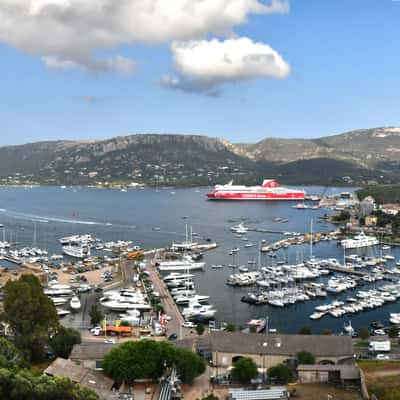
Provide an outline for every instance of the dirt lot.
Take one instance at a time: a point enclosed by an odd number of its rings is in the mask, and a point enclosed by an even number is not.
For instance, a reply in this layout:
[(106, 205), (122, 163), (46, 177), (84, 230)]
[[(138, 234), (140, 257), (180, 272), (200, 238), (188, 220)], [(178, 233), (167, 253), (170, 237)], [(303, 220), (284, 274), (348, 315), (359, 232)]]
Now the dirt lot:
[(364, 372), (366, 383), (369, 391), (373, 388), (379, 387), (387, 390), (393, 388), (398, 388), (400, 383), (400, 362), (394, 361), (362, 361), (357, 363)]
[[(361, 400), (361, 396), (359, 392), (355, 392), (338, 388), (328, 384), (297, 384), (294, 386), (296, 389), (296, 394), (290, 398), (302, 400)], [(183, 385), (184, 396), (185, 400), (193, 400), (200, 399), (212, 393), (221, 400), (227, 399), (228, 393), (228, 387), (220, 386), (213, 389), (208, 384), (208, 379), (212, 370), (208, 368), (208, 371), (202, 376), (195, 380), (194, 384), (190, 386), (188, 385)], [(333, 397), (328, 397), (329, 395)]]
[(355, 392), (335, 387), (331, 385), (327, 384), (299, 384), (295, 386), (296, 390), (296, 395), (292, 397), (293, 399), (306, 400), (361, 400), (361, 396), (359, 392)]

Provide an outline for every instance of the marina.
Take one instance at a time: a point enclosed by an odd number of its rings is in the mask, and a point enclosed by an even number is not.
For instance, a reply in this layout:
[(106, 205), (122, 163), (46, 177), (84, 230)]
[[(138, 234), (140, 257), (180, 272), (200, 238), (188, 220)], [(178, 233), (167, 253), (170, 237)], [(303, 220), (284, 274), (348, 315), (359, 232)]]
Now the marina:
[[(385, 301), (380, 306), (364, 308), (353, 313), (345, 298), (356, 298), (359, 291), (377, 290), (378, 295), (386, 285), (395, 285), (399, 275), (397, 267), (400, 257), (395, 246), (390, 249), (377, 246), (347, 250), (340, 245), (340, 234), (337, 228), (324, 220), (327, 209), (298, 211), (286, 203), (276, 203), (272, 206), (259, 202), (223, 203), (203, 201), (208, 189), (178, 189), (173, 197), (170, 213), (156, 212), (163, 199), (161, 190), (149, 189), (130, 191), (118, 200), (120, 206), (109, 211), (109, 215), (105, 217), (95, 189), (62, 190), (62, 197), (57, 188), (39, 188), (29, 189), (5, 188), (0, 194), (13, 193), (16, 203), (7, 205), (7, 197), (2, 198), (5, 211), (1, 214), (4, 232), (1, 266), (8, 268), (3, 277), (18, 269), (18, 265), (7, 262), (6, 257), (22, 262), (35, 261), (32, 266), (51, 275), (57, 272), (59, 284), (72, 286), (72, 293), (66, 288), (54, 287), (48, 288), (59, 309), (70, 312), (62, 317), (76, 327), (75, 315), (87, 311), (85, 291), (93, 291), (96, 285), (108, 285), (118, 281), (120, 258), (122, 254), (145, 254), (147, 271), (166, 308), (166, 313), (180, 314), (179, 323), (168, 328), (169, 332), (179, 330), (185, 319), (196, 321), (196, 314), (202, 320), (215, 319), (217, 324), (232, 323), (239, 327), (245, 327), (248, 321), (268, 315), (273, 325), (284, 332), (297, 332), (304, 324), (310, 324), (313, 331), (318, 332), (325, 328), (338, 332), (342, 330), (343, 324), (350, 316), (355, 330), (368, 325), (370, 320), (384, 320), (389, 325), (390, 314), (400, 311), (397, 300)], [(114, 298), (99, 304), (116, 319), (123, 312), (125, 318), (134, 320), (137, 316), (125, 314), (142, 307), (145, 314), (148, 309), (145, 298), (136, 303), (114, 294)], [(27, 210), (50, 195), (56, 199), (57, 208), (79, 210), (79, 217), (68, 217), (55, 208), (32, 216)], [(81, 260), (62, 254), (62, 247), (71, 244), (90, 247), (90, 256)], [(327, 312), (320, 317), (315, 307), (336, 301), (345, 303), (337, 307), (337, 313), (346, 306), (345, 313), (336, 317)], [(153, 211), (143, 216), (129, 210), (133, 201), (140, 208), (151, 204)], [(80, 294), (81, 310), (71, 313), (70, 302), (75, 292)], [(89, 276), (90, 284), (81, 281), (70, 283), (69, 279), (75, 278), (73, 271)], [(103, 191), (103, 195), (110, 201), (119, 193), (115, 191)], [(28, 189), (32, 204), (26, 205), (22, 195)], [(177, 254), (175, 259), (163, 254), (166, 248)], [(126, 276), (127, 287), (132, 286), (132, 272)], [(29, 254), (31, 249), (41, 249), (42, 254)], [(281, 224), (285, 224), (285, 230), (276, 229)], [(61, 299), (65, 296), (70, 298), (66, 303)], [(155, 276), (159, 277), (160, 283), (158, 288)], [(311, 188), (316, 193), (323, 188)], [(151, 250), (140, 253), (140, 248)], [(315, 229), (309, 229), (311, 220)], [(92, 205), (88, 208), (89, 197)]]

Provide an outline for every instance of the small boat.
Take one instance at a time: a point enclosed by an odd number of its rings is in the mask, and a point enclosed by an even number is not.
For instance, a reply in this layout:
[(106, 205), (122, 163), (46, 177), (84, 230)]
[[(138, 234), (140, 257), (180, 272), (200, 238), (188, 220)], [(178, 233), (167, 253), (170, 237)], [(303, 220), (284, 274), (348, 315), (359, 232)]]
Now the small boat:
[(63, 317), (71, 313), (69, 310), (57, 310), (57, 315), (62, 318)]
[(250, 270), (248, 268), (244, 266), (240, 266), (239, 269), (240, 272), (247, 272)]
[(348, 325), (344, 324), (343, 330), (345, 334), (353, 337), (354, 335), (355, 337), (355, 331), (351, 324), (351, 321), (349, 321)]
[(72, 297), (72, 298), (70, 302), (70, 306), (71, 310), (76, 312), (77, 311), (81, 308), (81, 303), (78, 297), (76, 296)]
[(240, 250), (240, 248), (236, 247), (232, 249), (232, 252), (239, 252)]
[(219, 269), (224, 267), (224, 265), (220, 264), (215, 264), (211, 265), (211, 268), (215, 269)]
[(248, 326), (250, 330), (250, 332), (254, 329), (256, 333), (260, 333), (261, 332), (265, 329), (266, 325), (266, 319), (264, 318), (260, 319), (255, 319), (251, 320), (248, 322)]
[(254, 247), (254, 244), (250, 242), (251, 243), (247, 243), (243, 246), (246, 248), (249, 248)]

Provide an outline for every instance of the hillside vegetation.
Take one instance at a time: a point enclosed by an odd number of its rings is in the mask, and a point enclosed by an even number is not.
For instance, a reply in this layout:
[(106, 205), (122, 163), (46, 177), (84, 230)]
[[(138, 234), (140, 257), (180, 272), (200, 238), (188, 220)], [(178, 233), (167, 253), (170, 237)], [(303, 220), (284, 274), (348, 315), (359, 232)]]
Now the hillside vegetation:
[(382, 183), (392, 183), (397, 181), (400, 168), (400, 128), (378, 128), (348, 132), (344, 134), (316, 139), (267, 139), (255, 144), (234, 144), (221, 139), (195, 135), (140, 134), (100, 141), (66, 141), (44, 142), (13, 146), (0, 147), (0, 183), (7, 184), (35, 183), (51, 185), (63, 184), (67, 185), (126, 184), (134, 182), (158, 186), (163, 185), (183, 186), (190, 185), (209, 185), (226, 182), (232, 179), (237, 183), (256, 184), (267, 178), (278, 178), (282, 183), (336, 185), (344, 184), (357, 185), (366, 184), (371, 181)]

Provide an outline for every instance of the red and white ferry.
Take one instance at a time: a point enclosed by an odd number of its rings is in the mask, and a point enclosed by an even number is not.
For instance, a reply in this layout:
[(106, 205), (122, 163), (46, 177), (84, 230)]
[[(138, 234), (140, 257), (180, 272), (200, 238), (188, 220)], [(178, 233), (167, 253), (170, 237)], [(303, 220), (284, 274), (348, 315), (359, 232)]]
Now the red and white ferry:
[(304, 200), (305, 196), (305, 192), (301, 190), (285, 188), (280, 186), (276, 180), (268, 179), (263, 181), (262, 186), (251, 186), (233, 185), (232, 181), (225, 185), (216, 185), (213, 191), (207, 194), (208, 199), (213, 200)]

